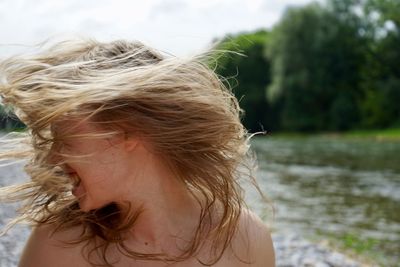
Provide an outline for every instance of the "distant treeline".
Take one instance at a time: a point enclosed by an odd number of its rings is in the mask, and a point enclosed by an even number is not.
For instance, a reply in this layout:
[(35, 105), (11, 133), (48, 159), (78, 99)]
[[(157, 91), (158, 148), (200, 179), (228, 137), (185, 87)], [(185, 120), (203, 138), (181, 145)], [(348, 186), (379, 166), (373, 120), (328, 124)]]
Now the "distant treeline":
[[(327, 0), (324, 4), (314, 3), (301, 7), (294, 7), (287, 9), (280, 21), (270, 30), (261, 30), (254, 32), (229, 35), (218, 41), (220, 50), (227, 50), (244, 54), (230, 53), (220, 54), (215, 66), (218, 74), (227, 78), (245, 113), (243, 120), (246, 127), (252, 132), (263, 130), (270, 131), (342, 131), (354, 129), (372, 129), (394, 127), (400, 127), (400, 0)], [(22, 127), (21, 123), (9, 117), (0, 108), (0, 128)]]
[(2, 105), (0, 105), (0, 130), (4, 130), (7, 131), (25, 128), (25, 126), (13, 113), (8, 110)]
[(400, 127), (400, 0), (329, 0), (324, 4), (314, 3), (301, 7), (288, 8), (280, 20), (271, 31), (266, 30), (226, 36), (221, 42), (218, 49), (238, 52), (244, 54), (226, 53), (219, 57), (216, 68), (218, 73), (227, 78), (245, 113), (244, 124), (252, 132), (261, 130), (288, 131), (341, 131), (357, 129)]

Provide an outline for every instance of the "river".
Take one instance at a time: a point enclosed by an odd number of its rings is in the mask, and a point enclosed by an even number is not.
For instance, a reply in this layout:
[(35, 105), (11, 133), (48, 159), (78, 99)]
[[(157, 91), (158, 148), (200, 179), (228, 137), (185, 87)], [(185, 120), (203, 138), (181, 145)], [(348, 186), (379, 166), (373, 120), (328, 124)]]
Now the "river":
[[(301, 137), (279, 138), (270, 136), (253, 138), (252, 145), (258, 158), (259, 168), (257, 175), (261, 189), (272, 202), (275, 209), (275, 218), (271, 220), (271, 204), (260, 200), (254, 190), (247, 187), (247, 197), (249, 206), (262, 216), (265, 221), (272, 222), (272, 230), (277, 233), (295, 233), (312, 240), (331, 239), (354, 249), (368, 254), (385, 266), (400, 266), (400, 142), (335, 138), (329, 137)], [(15, 266), (17, 259), (28, 234), (27, 228), (19, 227), (0, 239), (0, 258), (1, 266)], [(17, 164), (1, 169), (0, 186), (17, 182), (25, 179), (21, 175), (22, 166)], [(0, 227), (4, 225), (13, 214), (14, 206), (0, 204)]]
[[(348, 139), (329, 137), (298, 137), (282, 138), (269, 136), (253, 138), (252, 144), (258, 158), (259, 165), (258, 178), (261, 189), (272, 202), (275, 209), (272, 229), (279, 232), (296, 232), (313, 239), (327, 239), (341, 243), (354, 250), (365, 253), (374, 258), (384, 266), (399, 266), (400, 254), (400, 141), (379, 141), (371, 139)], [(271, 209), (270, 203), (262, 202), (255, 196), (252, 190), (248, 197), (249, 206), (264, 215), (264, 219), (270, 219)]]

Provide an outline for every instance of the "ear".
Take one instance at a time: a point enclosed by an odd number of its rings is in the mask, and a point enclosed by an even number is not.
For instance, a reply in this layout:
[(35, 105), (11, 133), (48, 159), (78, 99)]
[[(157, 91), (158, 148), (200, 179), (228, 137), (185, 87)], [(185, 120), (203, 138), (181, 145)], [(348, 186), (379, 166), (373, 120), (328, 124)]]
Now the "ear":
[(137, 136), (129, 135), (125, 134), (124, 146), (126, 151), (129, 152), (133, 151), (138, 145), (140, 141), (138, 137)]

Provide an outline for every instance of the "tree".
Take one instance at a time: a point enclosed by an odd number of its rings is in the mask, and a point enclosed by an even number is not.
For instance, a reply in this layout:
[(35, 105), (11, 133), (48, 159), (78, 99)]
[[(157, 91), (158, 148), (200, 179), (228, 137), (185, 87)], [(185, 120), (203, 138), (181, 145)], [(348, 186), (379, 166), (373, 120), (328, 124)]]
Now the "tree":
[[(360, 69), (364, 63), (365, 40), (359, 34), (357, 22), (357, 18), (353, 16), (343, 16), (343, 7), (335, 9), (335, 5), (327, 7), (314, 3), (303, 7), (288, 9), (279, 23), (273, 30), (268, 49), (267, 56), (271, 59), (272, 69), (272, 83), (268, 89), (268, 98), (273, 103), (280, 103), (282, 109), (281, 114), (282, 125), (285, 130), (298, 131), (343, 130), (349, 129), (358, 124), (359, 120), (358, 104), (357, 100), (360, 95)], [(348, 23), (350, 17), (353, 21)]]
[(400, 2), (396, 0), (368, 0), (364, 6), (365, 17), (370, 21), (371, 37), (373, 40), (369, 49), (368, 61), (364, 70), (363, 87), (365, 93), (361, 108), (363, 120), (363, 126), (370, 128), (400, 126), (400, 69), (398, 65), (400, 61)]
[(2, 130), (9, 131), (18, 129), (22, 129), (26, 127), (17, 117), (12, 111), (10, 107), (6, 106), (2, 103), (0, 103), (0, 129)]
[(270, 81), (270, 65), (268, 61), (264, 56), (265, 45), (269, 35), (268, 31), (260, 30), (252, 33), (241, 33), (234, 35), (229, 35), (221, 40), (218, 49), (226, 52), (219, 58), (216, 72), (220, 75), (228, 79), (235, 95), (240, 101), (240, 106), (245, 111), (243, 121), (246, 128), (252, 132), (275, 129), (277, 126), (276, 119), (274, 119), (274, 110), (268, 105), (266, 97), (266, 88)]

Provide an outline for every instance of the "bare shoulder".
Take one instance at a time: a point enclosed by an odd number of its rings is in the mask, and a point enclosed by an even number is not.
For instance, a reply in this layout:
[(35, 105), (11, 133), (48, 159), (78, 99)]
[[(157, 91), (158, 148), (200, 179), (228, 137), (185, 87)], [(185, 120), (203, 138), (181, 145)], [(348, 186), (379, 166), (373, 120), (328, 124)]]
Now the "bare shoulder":
[(65, 231), (53, 233), (54, 231), (54, 227), (47, 225), (34, 228), (26, 244), (19, 263), (19, 267), (35, 267), (39, 266), (44, 267), (55, 267), (53, 266), (65, 267), (69, 266), (84, 267), (88, 266), (81, 254), (81, 247), (69, 245), (65, 242), (71, 241), (74, 237), (78, 235), (78, 229), (73, 229)]
[(233, 248), (238, 256), (240, 258), (247, 262), (246, 266), (259, 267), (275, 267), (275, 260), (274, 249), (269, 229), (267, 227), (256, 214), (246, 209), (242, 213), (239, 221), (238, 228)]

